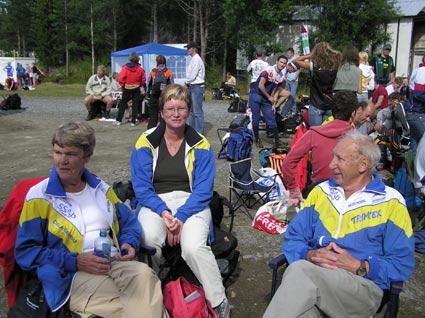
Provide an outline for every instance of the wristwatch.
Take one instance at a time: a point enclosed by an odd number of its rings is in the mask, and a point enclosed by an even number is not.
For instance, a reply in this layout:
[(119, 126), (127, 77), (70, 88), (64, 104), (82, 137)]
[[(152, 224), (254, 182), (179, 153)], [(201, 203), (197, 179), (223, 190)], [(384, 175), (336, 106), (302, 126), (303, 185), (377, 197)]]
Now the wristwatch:
[(365, 277), (367, 274), (368, 273), (367, 268), (367, 263), (366, 265), (367, 261), (366, 260), (362, 260), (361, 259), (360, 264), (359, 268), (356, 271), (356, 275), (360, 276), (361, 277)]

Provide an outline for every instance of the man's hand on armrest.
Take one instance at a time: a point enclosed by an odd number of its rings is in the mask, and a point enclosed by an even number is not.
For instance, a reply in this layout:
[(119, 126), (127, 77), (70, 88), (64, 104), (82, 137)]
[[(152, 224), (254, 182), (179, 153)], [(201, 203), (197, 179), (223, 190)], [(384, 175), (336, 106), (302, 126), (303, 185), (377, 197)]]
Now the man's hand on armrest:
[(109, 272), (110, 268), (109, 260), (105, 258), (99, 257), (91, 253), (83, 253), (77, 255), (77, 267), (78, 271), (82, 271), (93, 274), (100, 275), (105, 275)]

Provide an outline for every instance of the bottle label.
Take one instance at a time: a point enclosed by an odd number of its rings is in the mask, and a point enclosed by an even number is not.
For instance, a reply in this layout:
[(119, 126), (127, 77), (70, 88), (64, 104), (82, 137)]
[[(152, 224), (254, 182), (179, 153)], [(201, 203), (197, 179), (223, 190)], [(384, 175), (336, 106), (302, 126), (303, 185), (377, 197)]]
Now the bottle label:
[(107, 243), (102, 243), (102, 248), (100, 249), (95, 249), (94, 254), (99, 257), (108, 258), (109, 260), (111, 253), (111, 244)]

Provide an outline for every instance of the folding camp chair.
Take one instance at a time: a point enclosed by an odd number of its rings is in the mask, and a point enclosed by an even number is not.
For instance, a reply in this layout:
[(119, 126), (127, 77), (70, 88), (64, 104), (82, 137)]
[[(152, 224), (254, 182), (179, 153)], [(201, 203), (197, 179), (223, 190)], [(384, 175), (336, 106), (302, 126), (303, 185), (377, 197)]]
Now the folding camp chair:
[[(387, 305), (383, 318), (396, 318), (398, 313), (399, 305), (399, 295), (403, 288), (403, 282), (395, 281), (391, 282), (390, 289), (384, 290), (383, 298), (379, 307), (377, 313), (380, 313), (385, 305)], [(278, 273), (279, 268), (283, 266), (287, 267), (288, 262), (284, 254), (282, 254), (269, 261), (268, 265), (272, 272), (272, 282), (270, 296), (270, 300), (272, 299), (277, 289)]]
[[(276, 180), (278, 174), (271, 176), (265, 176), (252, 169), (251, 162), (251, 158), (247, 158), (236, 162), (230, 163), (229, 190), (229, 200), (234, 212), (241, 208), (243, 213), (252, 219), (253, 218), (248, 209), (252, 208), (258, 203), (263, 204), (266, 202), (269, 194), (277, 184)], [(235, 200), (232, 199), (234, 195)]]

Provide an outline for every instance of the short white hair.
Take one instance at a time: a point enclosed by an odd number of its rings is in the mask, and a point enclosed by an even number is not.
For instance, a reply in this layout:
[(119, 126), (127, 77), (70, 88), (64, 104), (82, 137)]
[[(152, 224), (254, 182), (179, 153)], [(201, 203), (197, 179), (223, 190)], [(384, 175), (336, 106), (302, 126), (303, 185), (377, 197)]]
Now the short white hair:
[(344, 134), (339, 142), (349, 140), (356, 145), (357, 150), (359, 155), (367, 158), (368, 164), (369, 169), (372, 171), (376, 166), (380, 160), (381, 156), (381, 151), (378, 145), (376, 145), (371, 137), (360, 132), (356, 129), (352, 129)]

